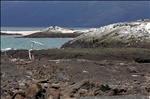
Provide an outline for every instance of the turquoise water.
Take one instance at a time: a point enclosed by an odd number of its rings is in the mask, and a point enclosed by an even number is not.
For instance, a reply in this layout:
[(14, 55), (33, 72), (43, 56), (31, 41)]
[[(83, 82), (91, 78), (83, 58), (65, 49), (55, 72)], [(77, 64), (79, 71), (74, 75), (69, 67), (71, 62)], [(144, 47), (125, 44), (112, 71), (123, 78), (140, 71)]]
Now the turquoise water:
[[(3, 51), (8, 48), (17, 49), (31, 49), (32, 41), (34, 41), (42, 43), (44, 45), (35, 44), (34, 49), (36, 50), (47, 49), (56, 48), (60, 48), (63, 44), (71, 39), (72, 38), (14, 38), (19, 36), (15, 35), (6, 35), (8, 36), (4, 35), (6, 36), (1, 36), (1, 51)], [(45, 27), (1, 27), (1, 31), (28, 31), (41, 30), (47, 28)]]
[[(7, 36), (1, 36), (1, 50), (3, 50), (7, 48), (18, 49), (31, 49), (32, 41), (34, 41), (42, 43), (44, 45), (35, 44), (35, 45), (34, 49), (39, 50), (44, 49), (59, 48), (66, 42), (72, 39), (73, 38), (14, 38), (18, 36), (16, 35), (17, 36), (13, 35), (13, 36), (11, 35)], [(1, 31), (32, 31), (45, 29), (47, 27), (1, 27)], [(89, 28), (71, 28), (73, 29), (80, 30), (87, 29)]]
[(34, 41), (42, 43), (44, 45), (35, 44), (35, 45), (34, 49), (37, 50), (45, 49), (56, 48), (60, 48), (61, 46), (62, 45), (66, 42), (70, 40), (72, 38), (14, 38), (18, 36), (1, 36), (1, 50), (4, 49), (8, 48), (19, 49), (31, 49), (32, 41)]

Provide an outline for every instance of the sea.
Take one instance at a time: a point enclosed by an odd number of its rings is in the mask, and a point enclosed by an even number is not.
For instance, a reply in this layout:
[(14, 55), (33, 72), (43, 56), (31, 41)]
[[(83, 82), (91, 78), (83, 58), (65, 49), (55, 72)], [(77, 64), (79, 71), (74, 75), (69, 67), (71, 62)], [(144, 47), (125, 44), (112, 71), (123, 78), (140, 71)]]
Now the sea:
[[(41, 43), (42, 43), (42, 45), (40, 44), (35, 44), (34, 46), (34, 50), (50, 49), (59, 48), (66, 42), (74, 38), (16, 38), (20, 36), (21, 35), (1, 35), (1, 51), (4, 51), (8, 49), (19, 50), (17, 49), (21, 50), (19, 49), (25, 50), (23, 49), (27, 50), (31, 49), (32, 43), (34, 41)], [(1, 31), (32, 31), (45, 29), (47, 27), (1, 27)]]

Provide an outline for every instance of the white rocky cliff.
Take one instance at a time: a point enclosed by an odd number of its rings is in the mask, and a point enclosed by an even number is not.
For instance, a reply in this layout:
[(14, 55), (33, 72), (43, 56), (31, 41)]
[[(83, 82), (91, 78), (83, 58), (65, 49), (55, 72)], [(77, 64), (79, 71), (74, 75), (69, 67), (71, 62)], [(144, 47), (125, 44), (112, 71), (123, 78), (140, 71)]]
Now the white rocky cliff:
[(64, 28), (57, 26), (53, 26), (55, 27), (51, 26), (41, 31), (45, 32), (56, 33), (85, 33), (92, 32), (98, 30), (96, 28), (84, 29), (77, 30), (75, 29)]
[(138, 45), (139, 44), (143, 44), (139, 46), (150, 46), (149, 41), (150, 43), (150, 20), (148, 19), (144, 19), (146, 20), (140, 20), (132, 22), (125, 22), (112, 24), (102, 27), (99, 28), (94, 31), (82, 34), (82, 35), (68, 42), (61, 47), (74, 47), (78, 48), (83, 47), (111, 47), (115, 46), (128, 47), (138, 47)]

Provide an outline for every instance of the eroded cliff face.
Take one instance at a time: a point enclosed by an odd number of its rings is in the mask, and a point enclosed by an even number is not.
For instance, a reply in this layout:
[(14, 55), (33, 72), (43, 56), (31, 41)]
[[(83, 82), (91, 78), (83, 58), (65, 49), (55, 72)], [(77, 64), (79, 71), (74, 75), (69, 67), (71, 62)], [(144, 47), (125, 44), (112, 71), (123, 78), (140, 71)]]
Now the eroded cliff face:
[(127, 22), (111, 24), (103, 27), (101, 27), (94, 31), (87, 33), (84, 34), (66, 43), (61, 47), (64, 48), (78, 48), (101, 47), (135, 47), (150, 48), (150, 20), (148, 19), (144, 19), (146, 20), (140, 20), (132, 22)]

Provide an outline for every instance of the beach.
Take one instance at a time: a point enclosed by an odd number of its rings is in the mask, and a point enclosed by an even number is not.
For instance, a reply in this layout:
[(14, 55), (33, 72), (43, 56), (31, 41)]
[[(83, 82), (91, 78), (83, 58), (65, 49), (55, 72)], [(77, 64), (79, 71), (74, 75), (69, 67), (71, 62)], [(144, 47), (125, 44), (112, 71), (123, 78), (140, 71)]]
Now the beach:
[(36, 30), (34, 31), (1, 31), (1, 33), (4, 33), (12, 35), (18, 34), (23, 35), (28, 35), (38, 32), (40, 32), (40, 30)]
[[(0, 32), (2, 36), (3, 35), (21, 35), (20, 38), (74, 38), (82, 34), (90, 31), (94, 29), (89, 30), (91, 29), (84, 30), (80, 29), (82, 30), (77, 30), (65, 28), (59, 27), (58, 26), (52, 27), (52, 26), (47, 28), (39, 30), (34, 30), (28, 31), (28, 29), (29, 28), (24, 28), (26, 29), (27, 29), (27, 30), (19, 31), (21, 30), (15, 31), (16, 30), (8, 31), (2, 31)], [(17, 29), (19, 29), (18, 27)]]

